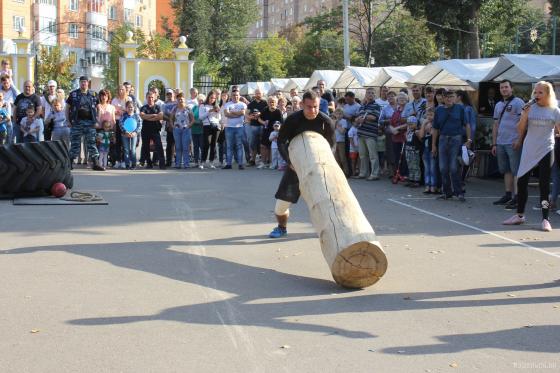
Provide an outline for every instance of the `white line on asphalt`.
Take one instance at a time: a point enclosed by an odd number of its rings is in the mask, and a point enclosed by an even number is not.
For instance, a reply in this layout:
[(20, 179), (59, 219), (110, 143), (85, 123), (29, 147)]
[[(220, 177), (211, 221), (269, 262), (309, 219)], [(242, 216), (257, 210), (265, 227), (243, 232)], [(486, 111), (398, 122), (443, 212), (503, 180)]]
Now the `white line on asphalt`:
[(393, 199), (388, 199), (388, 201), (404, 206), (437, 218), (460, 225), (467, 228), (483, 233), (491, 235), (498, 238), (523, 247), (540, 252), (547, 255), (552, 256), (556, 258), (560, 258), (560, 254), (556, 254), (533, 246), (529, 245), (525, 243), (508, 238), (490, 231), (484, 230), (480, 228), (467, 224), (454, 220), (432, 212), (422, 209), (400, 201)]
[[(498, 199), (502, 196), (469, 196), (466, 198), (471, 199)], [(402, 199), (409, 200), (435, 200), (435, 197), (402, 197)], [(539, 196), (534, 195), (536, 196), (528, 196), (528, 198), (538, 198)]]

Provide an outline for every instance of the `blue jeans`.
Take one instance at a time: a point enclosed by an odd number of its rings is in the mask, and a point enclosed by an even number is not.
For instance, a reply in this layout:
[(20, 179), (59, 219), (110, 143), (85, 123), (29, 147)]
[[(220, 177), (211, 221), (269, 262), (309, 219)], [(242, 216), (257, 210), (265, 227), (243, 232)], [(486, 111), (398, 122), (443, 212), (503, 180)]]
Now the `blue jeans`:
[(258, 152), (261, 141), (262, 132), (263, 128), (262, 126), (257, 126), (249, 125), (248, 127), (250, 148), (253, 160)]
[(436, 188), (438, 187), (437, 174), (437, 157), (434, 158), (431, 151), (431, 148), (427, 147), (424, 147), (423, 159), (424, 167), (424, 179), (426, 187), (431, 187)]
[(176, 151), (175, 160), (175, 166), (180, 167), (182, 161), (184, 167), (188, 167), (190, 162), (189, 150), (189, 146), (191, 142), (191, 137), (192, 137), (190, 128), (181, 128), (175, 127), (173, 130), (173, 135), (175, 142), (175, 153)]
[(243, 165), (243, 139), (245, 131), (243, 127), (225, 127), (226, 147), (226, 164), (230, 166), (232, 165), (232, 160), (235, 150), (235, 158), (238, 165)]
[(193, 158), (194, 163), (202, 163), (201, 157), (203, 149), (203, 134), (192, 134), (193, 152)]
[(130, 168), (131, 164), (135, 168), (137, 160), (136, 155), (136, 145), (138, 137), (137, 136), (129, 138), (129, 137), (122, 135), (122, 141), (124, 149), (124, 161), (126, 166)]
[(462, 143), (462, 135), (451, 136), (443, 135), (439, 137), (439, 147), (438, 151), (439, 155), (439, 166), (441, 173), (443, 189), (443, 193), (447, 196), (458, 195), (462, 194), (461, 183), (457, 157), (459, 156)]

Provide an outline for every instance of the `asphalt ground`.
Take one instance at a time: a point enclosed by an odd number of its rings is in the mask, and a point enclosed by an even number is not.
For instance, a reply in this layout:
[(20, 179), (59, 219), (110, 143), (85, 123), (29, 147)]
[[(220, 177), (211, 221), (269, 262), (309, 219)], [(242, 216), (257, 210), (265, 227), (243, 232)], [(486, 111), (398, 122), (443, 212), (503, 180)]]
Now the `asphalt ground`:
[[(491, 204), (502, 193), (502, 184), (495, 180), (471, 179), (467, 187), (467, 202), (439, 201), (421, 194), (421, 190), (392, 185), (387, 179), (378, 181), (350, 180), (350, 184), (387, 253), (390, 268), (380, 282), (364, 290), (346, 290), (333, 283), (303, 200), (292, 208), (288, 237), (276, 240), (266, 238), (274, 226), (273, 197), (282, 172), (250, 168), (245, 170), (113, 170), (98, 173), (83, 169), (75, 170), (75, 190), (99, 192), (109, 202), (108, 206), (16, 206), (6, 199), (0, 202), (0, 372), (523, 372), (560, 372), (560, 215), (551, 216), (552, 232), (540, 232), (540, 212), (531, 209), (538, 199), (529, 198), (526, 226), (507, 227), (500, 224), (513, 213)], [(538, 189), (530, 187), (530, 195), (535, 196)]]

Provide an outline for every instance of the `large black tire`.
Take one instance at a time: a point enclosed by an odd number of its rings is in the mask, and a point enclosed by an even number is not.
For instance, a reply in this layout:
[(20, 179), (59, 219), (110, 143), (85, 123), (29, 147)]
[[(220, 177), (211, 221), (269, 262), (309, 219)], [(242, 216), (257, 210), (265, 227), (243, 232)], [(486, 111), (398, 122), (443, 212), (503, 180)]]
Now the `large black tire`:
[(66, 145), (60, 141), (48, 141), (46, 142), (17, 144), (9, 145), (0, 145), (0, 195), (6, 196), (31, 195), (43, 195), (50, 192), (52, 185), (57, 182), (63, 182), (69, 190), (73, 185), (73, 177), (71, 173), (71, 163)]

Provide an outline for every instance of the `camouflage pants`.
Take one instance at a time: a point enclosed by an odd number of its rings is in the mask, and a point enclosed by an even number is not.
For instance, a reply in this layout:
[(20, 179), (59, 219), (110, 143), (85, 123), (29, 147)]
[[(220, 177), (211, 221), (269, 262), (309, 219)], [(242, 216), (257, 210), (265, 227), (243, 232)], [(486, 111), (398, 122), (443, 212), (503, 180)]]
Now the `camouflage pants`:
[(96, 145), (96, 131), (94, 127), (91, 123), (87, 122), (82, 122), (78, 121), (78, 122), (72, 125), (71, 130), (70, 137), (71, 145), (69, 153), (70, 159), (74, 159), (80, 155), (81, 139), (83, 136), (84, 138), (90, 160), (95, 161), (99, 158), (99, 154)]

